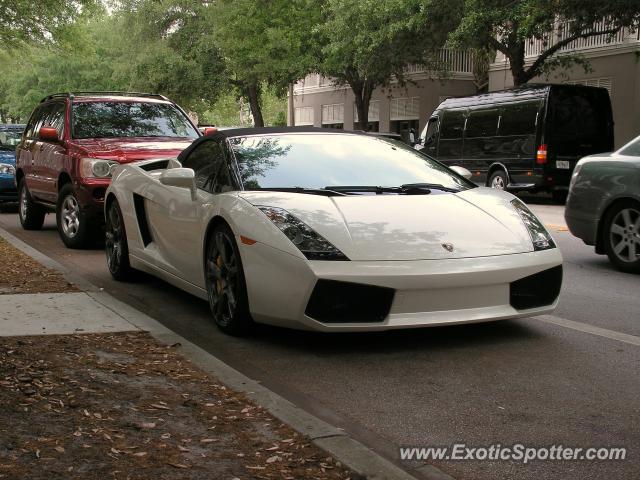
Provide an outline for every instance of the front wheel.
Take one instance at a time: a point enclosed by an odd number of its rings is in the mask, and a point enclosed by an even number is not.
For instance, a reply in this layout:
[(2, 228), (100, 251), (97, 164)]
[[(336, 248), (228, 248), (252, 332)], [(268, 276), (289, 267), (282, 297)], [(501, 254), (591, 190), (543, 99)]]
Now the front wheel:
[(488, 182), (488, 186), (495, 189), (502, 190), (506, 190), (508, 183), (508, 179), (506, 173), (502, 170), (496, 170), (490, 177)]
[(237, 336), (247, 335), (251, 330), (254, 324), (249, 312), (247, 291), (242, 264), (235, 238), (230, 228), (223, 223), (214, 228), (207, 245), (207, 253), (205, 263), (206, 286), (210, 308), (215, 322), (224, 333)]
[(19, 185), (19, 207), (18, 212), (20, 222), (24, 230), (40, 230), (43, 225), (46, 212), (42, 207), (34, 202), (27, 188), (26, 181), (22, 179)]
[(131, 278), (134, 270), (130, 267), (127, 237), (124, 223), (122, 213), (117, 200), (113, 200), (108, 209), (106, 217), (105, 228), (105, 249), (107, 260), (107, 266), (113, 278), (120, 281)]
[(69, 248), (85, 248), (89, 243), (91, 238), (89, 221), (86, 216), (81, 207), (78, 199), (71, 184), (65, 184), (59, 192), (56, 210), (56, 216), (58, 231), (63, 243)]
[(640, 272), (640, 205), (634, 202), (622, 202), (613, 208), (606, 216), (603, 230), (605, 250), (609, 259), (619, 270), (630, 273), (635, 273)]

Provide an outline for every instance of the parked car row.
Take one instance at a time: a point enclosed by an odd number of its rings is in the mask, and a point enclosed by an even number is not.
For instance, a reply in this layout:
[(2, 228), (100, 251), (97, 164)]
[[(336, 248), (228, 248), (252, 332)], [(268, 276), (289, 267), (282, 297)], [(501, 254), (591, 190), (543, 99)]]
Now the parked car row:
[(25, 125), (19, 124), (0, 124), (0, 203), (9, 202), (13, 202), (17, 200), (17, 192), (15, 182), (15, 165), (16, 167), (15, 154), (16, 147), (20, 142)]
[[(323, 331), (377, 330), (516, 318), (554, 310), (562, 281), (562, 258), (551, 235), (523, 202), (504, 190), (570, 190), (567, 218), (571, 230), (626, 271), (636, 270), (640, 251), (640, 209), (636, 190), (638, 166), (625, 159), (639, 148), (634, 143), (610, 155), (578, 161), (584, 154), (613, 148), (611, 111), (606, 89), (535, 86), (481, 96), (447, 100), (434, 113), (419, 142), (419, 151), (388, 135), (309, 128), (199, 130), (180, 107), (161, 95), (135, 93), (85, 92), (54, 94), (43, 99), (31, 115), (16, 149), (15, 177), (21, 225), (26, 229), (41, 229), (46, 212), (55, 212), (60, 237), (69, 248), (82, 248), (104, 229), (108, 269), (116, 280), (128, 280), (134, 269), (143, 270), (208, 301), (216, 324), (226, 333), (245, 334), (257, 322)], [(478, 188), (478, 182), (495, 188)]]

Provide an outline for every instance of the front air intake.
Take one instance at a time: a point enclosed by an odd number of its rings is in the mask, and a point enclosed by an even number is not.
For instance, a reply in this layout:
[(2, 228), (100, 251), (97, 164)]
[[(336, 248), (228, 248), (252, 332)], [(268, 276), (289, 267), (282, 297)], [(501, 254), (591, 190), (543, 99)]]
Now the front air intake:
[(511, 283), (510, 286), (510, 304), (514, 309), (521, 310), (546, 306), (553, 304), (559, 295), (561, 287), (563, 273), (562, 266), (557, 266), (523, 278)]
[(388, 315), (394, 298), (395, 290), (390, 288), (330, 280), (319, 280), (316, 284), (309, 301), (305, 312), (307, 316), (324, 323), (369, 323), (382, 322)]

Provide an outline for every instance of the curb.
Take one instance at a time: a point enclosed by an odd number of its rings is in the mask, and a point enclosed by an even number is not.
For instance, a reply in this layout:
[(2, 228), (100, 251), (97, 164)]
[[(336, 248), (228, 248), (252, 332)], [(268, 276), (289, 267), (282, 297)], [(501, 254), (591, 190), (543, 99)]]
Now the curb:
[[(400, 468), (351, 437), (344, 431), (335, 427), (307, 412), (226, 364), (213, 355), (190, 342), (147, 315), (108, 294), (62, 265), (27, 244), (0, 227), (0, 237), (47, 267), (61, 273), (94, 300), (99, 303), (141, 330), (147, 331), (158, 341), (166, 345), (180, 344), (179, 351), (201, 369), (211, 374), (229, 387), (245, 394), (276, 418), (309, 438), (315, 445), (331, 454), (344, 465), (363, 477), (372, 480), (419, 480), (414, 476)], [(413, 470), (423, 479), (432, 480), (455, 480), (450, 476), (430, 465), (422, 464)]]

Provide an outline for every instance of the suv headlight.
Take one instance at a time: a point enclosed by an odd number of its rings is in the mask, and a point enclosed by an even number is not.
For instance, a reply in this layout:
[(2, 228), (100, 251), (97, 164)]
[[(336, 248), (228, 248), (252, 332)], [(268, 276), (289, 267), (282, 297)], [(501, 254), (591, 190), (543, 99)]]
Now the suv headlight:
[(14, 166), (10, 164), (0, 163), (0, 174), (16, 175), (15, 174), (15, 168)]
[(81, 176), (87, 178), (110, 178), (115, 167), (120, 164), (116, 161), (92, 158), (81, 158)]
[(512, 205), (518, 213), (530, 235), (533, 245), (535, 251), (550, 249), (556, 247), (556, 246), (551, 236), (539, 220), (528, 208), (523, 202), (518, 199), (511, 200)]
[(308, 260), (349, 260), (344, 254), (327, 240), (303, 222), (284, 209), (276, 207), (257, 206), (289, 239), (305, 256)]

